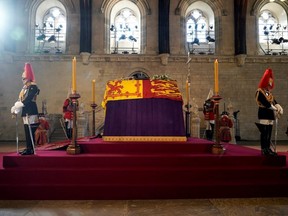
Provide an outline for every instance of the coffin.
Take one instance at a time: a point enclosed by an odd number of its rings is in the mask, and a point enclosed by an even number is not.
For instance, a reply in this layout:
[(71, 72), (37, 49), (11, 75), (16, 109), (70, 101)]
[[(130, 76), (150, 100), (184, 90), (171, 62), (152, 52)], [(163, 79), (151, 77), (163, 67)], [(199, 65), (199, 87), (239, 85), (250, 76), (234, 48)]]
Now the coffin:
[(177, 81), (157, 80), (111, 80), (106, 84), (106, 88), (102, 105), (105, 109), (105, 119), (103, 137), (104, 141), (173, 141), (186, 141), (184, 122), (182, 106), (183, 102), (182, 97), (177, 85)]

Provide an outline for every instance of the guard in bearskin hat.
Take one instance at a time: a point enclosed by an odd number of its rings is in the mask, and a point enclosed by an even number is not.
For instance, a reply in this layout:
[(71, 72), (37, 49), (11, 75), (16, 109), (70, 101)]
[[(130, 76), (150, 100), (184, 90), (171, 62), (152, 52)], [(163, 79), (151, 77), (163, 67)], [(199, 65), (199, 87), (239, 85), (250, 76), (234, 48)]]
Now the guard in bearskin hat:
[(11, 109), (12, 114), (17, 114), (22, 112), (21, 117), (23, 118), (24, 128), (26, 140), (26, 148), (19, 154), (24, 155), (29, 155), (34, 154), (35, 132), (39, 124), (38, 117), (38, 110), (36, 102), (37, 95), (39, 94), (39, 90), (35, 82), (35, 78), (34, 73), (32, 67), (30, 63), (25, 63), (24, 70), (22, 74), (22, 81), (24, 85), (19, 95), (19, 99)]
[(274, 122), (276, 118), (283, 114), (283, 110), (281, 106), (277, 103), (274, 97), (271, 92), (274, 87), (274, 78), (272, 70), (269, 67), (264, 73), (261, 79), (256, 92), (256, 101), (258, 105), (258, 115), (259, 123), (256, 124), (260, 132), (260, 138), (262, 154), (266, 156), (274, 156), (278, 154), (270, 149), (271, 143), (271, 138), (273, 126), (273, 122)]

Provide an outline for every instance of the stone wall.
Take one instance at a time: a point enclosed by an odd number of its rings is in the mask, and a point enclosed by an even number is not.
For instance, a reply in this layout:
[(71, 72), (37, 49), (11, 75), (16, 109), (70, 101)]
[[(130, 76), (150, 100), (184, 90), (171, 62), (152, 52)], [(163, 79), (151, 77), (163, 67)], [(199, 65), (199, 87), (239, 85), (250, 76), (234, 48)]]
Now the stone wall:
[[(237, 62), (233, 56), (192, 56), (191, 66), (191, 99), (201, 108), (205, 99), (206, 99), (210, 88), (214, 89), (214, 77), (213, 62), (216, 57), (219, 61), (219, 76), (220, 94), (223, 98), (220, 103), (220, 111), (224, 111), (224, 104), (227, 109), (228, 104), (233, 106), (234, 111), (240, 110), (238, 117), (240, 124), (241, 139), (255, 140), (259, 139), (259, 133), (254, 123), (257, 119), (257, 106), (254, 97), (258, 83), (264, 72), (267, 67), (273, 68), (275, 79), (275, 88), (273, 92), (279, 104), (281, 104), (284, 110), (284, 114), (279, 121), (278, 130), (278, 138), (283, 140), (287, 138), (285, 133), (287, 124), (287, 110), (288, 106), (287, 101), (287, 78), (286, 65), (288, 61), (287, 57), (260, 57), (246, 57), (245, 64), (241, 67), (237, 66)], [(42, 101), (45, 100), (47, 104), (47, 112), (50, 114), (61, 114), (62, 110), (62, 105), (67, 95), (71, 81), (71, 74), (72, 56), (61, 56), (56, 58), (43, 56), (39, 58), (35, 58), (19, 56), (12, 56), (13, 61), (8, 63), (2, 55), (0, 77), (0, 99), (1, 103), (0, 108), (1, 111), (0, 116), (2, 123), (0, 126), (0, 140), (13, 140), (15, 137), (15, 120), (11, 118), (10, 109), (18, 97), (19, 92), (22, 88), (21, 77), (24, 63), (28, 61), (32, 63), (35, 73), (37, 84), (41, 90), (37, 100), (38, 106), (41, 112)], [(171, 78), (177, 80), (184, 99), (186, 101), (185, 88), (185, 84), (187, 73), (187, 56), (169, 56), (167, 65), (162, 65), (160, 57), (155, 56), (139, 55), (131, 57), (121, 55), (117, 56), (111, 55), (104, 56), (92, 55), (88, 63), (83, 64), (80, 56), (77, 56), (77, 90), (81, 97), (78, 102), (82, 105), (82, 110), (91, 114), (92, 87), (91, 80), (96, 79), (96, 103), (100, 106), (104, 94), (106, 82), (109, 80), (125, 77), (140, 68), (143, 70), (151, 77), (156, 74), (167, 74)], [(104, 110), (99, 106), (96, 115), (96, 128), (102, 124), (104, 120)], [(201, 127), (204, 127), (203, 115), (200, 111), (199, 116), (201, 120)], [(20, 138), (23, 137), (21, 123), (20, 124)], [(91, 122), (91, 115), (88, 115), (90, 120)]]
[[(19, 15), (15, 18), (15, 25), (23, 31), (23, 37), (15, 42), (16, 51), (12, 53), (5, 51), (4, 47), (0, 42), (0, 117), (1, 121), (0, 128), (0, 140), (15, 140), (15, 119), (11, 118), (10, 109), (15, 102), (22, 87), (21, 76), (25, 62), (32, 62), (37, 82), (41, 91), (37, 101), (40, 112), (42, 101), (46, 100), (47, 106), (47, 113), (52, 114), (61, 114), (63, 103), (71, 86), (71, 75), (72, 57), (77, 56), (77, 90), (81, 97), (78, 101), (84, 105), (84, 111), (89, 113), (89, 128), (91, 128), (91, 111), (92, 89), (91, 80), (96, 79), (96, 102), (100, 107), (105, 89), (106, 81), (124, 77), (136, 71), (144, 71), (151, 77), (156, 74), (167, 74), (171, 78), (177, 80), (180, 89), (185, 99), (185, 83), (187, 76), (187, 53), (185, 49), (183, 29), (183, 16), (174, 13), (179, 1), (171, 0), (170, 21), (170, 52), (167, 61), (162, 61), (158, 53), (158, 6), (157, 1), (147, 0), (151, 9), (151, 13), (146, 15), (146, 41), (145, 54), (131, 55), (111, 55), (105, 54), (105, 15), (100, 12), (102, 0), (93, 0), (93, 22), (92, 53), (79, 54), (79, 14), (78, 1), (71, 0), (67, 7), (71, 23), (68, 28), (67, 53), (58, 55), (43, 55), (31, 54), (26, 43), (29, 33), (29, 19), (26, 1), (18, 1), (14, 11)], [(233, 1), (216, 0), (211, 2), (215, 10), (215, 18), (220, 26), (217, 31), (217, 37), (216, 55), (198, 55), (192, 56), (191, 66), (191, 99), (201, 108), (210, 88), (214, 88), (214, 75), (213, 64), (215, 59), (219, 59), (219, 74), (220, 94), (223, 98), (220, 103), (220, 111), (231, 102), (234, 110), (240, 110), (238, 117), (240, 124), (240, 134), (242, 139), (253, 140), (259, 140), (259, 133), (254, 123), (257, 119), (257, 108), (254, 96), (259, 81), (267, 67), (272, 67), (275, 77), (275, 88), (273, 92), (278, 102), (284, 108), (284, 114), (279, 121), (278, 130), (278, 139), (287, 140), (286, 132), (288, 111), (287, 88), (287, 70), (288, 56), (259, 56), (257, 50), (257, 42), (256, 13), (250, 14), (254, 1), (249, 1), (247, 13), (247, 55), (234, 57), (234, 46)], [(98, 107), (96, 117), (96, 128), (104, 124), (104, 110)], [(19, 123), (20, 140), (24, 138), (22, 123)], [(199, 112), (200, 126), (204, 128), (203, 114)]]

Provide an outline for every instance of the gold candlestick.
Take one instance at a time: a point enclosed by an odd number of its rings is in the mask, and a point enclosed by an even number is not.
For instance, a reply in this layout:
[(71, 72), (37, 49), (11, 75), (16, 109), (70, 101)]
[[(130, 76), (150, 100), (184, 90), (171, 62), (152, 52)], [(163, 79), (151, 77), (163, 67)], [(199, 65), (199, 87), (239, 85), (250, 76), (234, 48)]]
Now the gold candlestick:
[(96, 121), (95, 115), (97, 104), (93, 103), (91, 104), (92, 112), (92, 136), (94, 136), (97, 134), (95, 133), (96, 127), (95, 128)]
[(72, 67), (72, 92), (69, 96), (70, 100), (71, 99), (73, 107), (73, 119), (72, 138), (71, 142), (68, 146), (65, 153), (74, 155), (76, 154), (80, 154), (81, 150), (79, 145), (77, 143), (77, 118), (78, 102), (78, 98), (80, 98), (80, 96), (76, 91), (76, 59), (74, 56)]
[(220, 120), (219, 109), (219, 103), (222, 98), (218, 95), (214, 95), (212, 98), (213, 102), (214, 100), (214, 105), (215, 123), (215, 143), (212, 147), (212, 153), (215, 154), (223, 154), (225, 152), (225, 148), (221, 145), (220, 140), (220, 125), (219, 118)]

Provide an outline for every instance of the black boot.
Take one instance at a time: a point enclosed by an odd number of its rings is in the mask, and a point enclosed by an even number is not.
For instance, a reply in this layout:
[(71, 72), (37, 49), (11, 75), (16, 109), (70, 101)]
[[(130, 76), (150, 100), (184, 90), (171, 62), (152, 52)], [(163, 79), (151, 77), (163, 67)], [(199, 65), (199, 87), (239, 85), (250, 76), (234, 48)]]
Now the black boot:
[(68, 122), (65, 122), (65, 127), (67, 138), (70, 139), (72, 138), (72, 128), (68, 128)]
[(67, 138), (70, 139), (72, 138), (72, 128), (67, 128), (66, 130)]
[(269, 151), (270, 155), (275, 156), (277, 156), (277, 153), (271, 150), (271, 144), (272, 130), (273, 126), (272, 125), (268, 125), (267, 128), (268, 132), (267, 133), (267, 145), (268, 153)]
[(276, 156), (277, 154), (270, 149), (271, 138), (272, 130), (272, 125), (264, 125), (258, 124), (256, 123), (257, 126), (261, 133), (260, 137), (261, 147), (262, 155), (269, 156)]
[(260, 132), (260, 143), (262, 151), (263, 153), (263, 150), (266, 150), (267, 146), (266, 147), (267, 137), (267, 130), (266, 125), (258, 124), (256, 124)]
[[(34, 150), (33, 149), (31, 137), (30, 135), (29, 126), (25, 124), (24, 127), (25, 134), (26, 140), (26, 149), (25, 147), (24, 151), (20, 152), (21, 155), (29, 155), (34, 154)], [(31, 127), (32, 135), (33, 137), (33, 132)], [(34, 132), (35, 134), (35, 131)]]
[(268, 156), (272, 156), (271, 151), (271, 150), (269, 151), (268, 141), (268, 139), (270, 143), (269, 136), (269, 130), (268, 125), (258, 124), (260, 123), (255, 123), (260, 132), (260, 139), (261, 151), (262, 155)]

